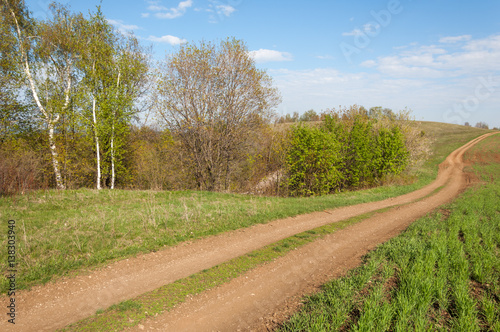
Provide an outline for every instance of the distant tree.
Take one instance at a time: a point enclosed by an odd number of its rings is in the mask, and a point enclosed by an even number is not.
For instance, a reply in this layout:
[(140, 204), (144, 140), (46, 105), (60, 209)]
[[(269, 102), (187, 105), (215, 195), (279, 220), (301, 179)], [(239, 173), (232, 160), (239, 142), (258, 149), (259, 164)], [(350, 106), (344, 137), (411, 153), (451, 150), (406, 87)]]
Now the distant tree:
[[(358, 109), (360, 114), (364, 116), (369, 116), (369, 111), (363, 106), (359, 106)], [(392, 110), (391, 111), (392, 113)]]
[(479, 122), (478, 123), (477, 122), (475, 126), (476, 128), (485, 129), (489, 129), (488, 123), (487, 125), (485, 122)]
[(291, 115), (287, 113), (285, 116), (284, 121), (286, 123), (294, 122), (294, 120)]
[(307, 111), (299, 118), (299, 121), (305, 121), (303, 122), (314, 121), (319, 121), (319, 115), (312, 109), (311, 109)]
[(465, 122), (464, 126), (468, 127), (472, 127), (471, 126), (469, 122)]
[[(396, 115), (391, 109), (387, 108), (383, 108), (380, 106), (376, 106), (378, 107), (371, 107), (367, 114), (369, 117), (374, 119), (378, 119), (383, 117), (391, 119), (395, 119)], [(364, 107), (360, 107), (360, 111), (365, 112), (367, 111)]]
[(281, 101), (278, 91), (272, 87), (272, 81), (265, 71), (257, 69), (254, 62), (248, 55), (247, 48), (241, 40), (227, 39), (218, 44), (201, 42), (197, 45), (185, 44), (181, 46), (178, 52), (168, 57), (159, 75), (156, 96), (156, 107), (159, 114), (172, 134), (180, 140), (186, 152), (190, 154), (193, 174), (199, 189), (214, 190), (228, 189), (231, 175), (239, 158), (243, 156), (249, 133), (272, 115), (272, 109)]

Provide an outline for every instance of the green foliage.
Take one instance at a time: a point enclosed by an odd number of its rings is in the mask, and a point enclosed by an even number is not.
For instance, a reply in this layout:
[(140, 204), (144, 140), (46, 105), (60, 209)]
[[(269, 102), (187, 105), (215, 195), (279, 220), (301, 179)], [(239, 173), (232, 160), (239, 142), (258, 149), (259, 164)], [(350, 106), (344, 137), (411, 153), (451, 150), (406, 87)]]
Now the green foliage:
[(376, 133), (374, 133), (372, 123), (368, 120), (360, 117), (355, 120), (349, 134), (349, 140), (347, 144), (347, 150), (345, 154), (346, 164), (346, 186), (355, 188), (366, 184), (371, 184), (376, 175), (376, 155), (379, 148)]
[(292, 128), (291, 142), (291, 146), (286, 159), (287, 166), (289, 174), (288, 183), (290, 194), (294, 196), (307, 196), (317, 194), (327, 194), (340, 184), (342, 176), (339, 170), (341, 164), (341, 160), (339, 154), (339, 144), (332, 133), (313, 127), (298, 126)]
[(369, 117), (365, 109), (353, 107), (345, 113), (338, 113), (326, 114), (323, 124), (318, 127), (294, 126), (291, 130), (290, 146), (285, 163), (288, 180), (287, 184), (290, 196), (306, 196), (327, 194), (339, 190), (372, 186), (389, 175), (399, 175), (409, 166), (409, 152), (406, 145), (407, 140), (399, 124), (394, 121), (395, 116), (379, 114), (376, 118)]
[(389, 129), (382, 128), (377, 135), (377, 143), (375, 156), (375, 170), (380, 178), (389, 174), (393, 174), (397, 175), (404, 171), (408, 163), (408, 159), (409, 153), (406, 148), (404, 135), (398, 127), (394, 127), (389, 130)]

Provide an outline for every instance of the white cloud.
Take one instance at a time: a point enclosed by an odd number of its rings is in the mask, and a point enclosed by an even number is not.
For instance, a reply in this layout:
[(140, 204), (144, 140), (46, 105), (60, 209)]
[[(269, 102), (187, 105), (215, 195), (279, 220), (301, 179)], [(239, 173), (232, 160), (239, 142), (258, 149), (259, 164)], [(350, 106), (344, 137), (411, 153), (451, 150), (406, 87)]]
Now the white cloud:
[(123, 23), (123, 21), (119, 20), (107, 19), (108, 23), (114, 26), (120, 31), (124, 33), (130, 32), (131, 31), (138, 30), (142, 29), (138, 26), (136, 25), (128, 25)]
[(185, 0), (187, 1), (183, 1), (179, 3), (178, 8), (181, 10), (185, 10), (190, 7), (191, 7), (193, 3), (192, 0)]
[(342, 33), (342, 36), (358, 36), (366, 34), (371, 35), (373, 35), (378, 33), (381, 27), (379, 24), (375, 23), (376, 24), (366, 23), (361, 29), (357, 28), (356, 28), (349, 32), (346, 32)]
[(460, 36), (452, 36), (440, 38), (439, 41), (441, 43), (457, 43), (463, 41), (468, 41), (471, 39), (471, 35), (464, 35)]
[(286, 61), (291, 61), (293, 58), (291, 54), (287, 52), (282, 52), (274, 50), (262, 49), (260, 49), (256, 51), (250, 51), (249, 54), (257, 63), (267, 62)]
[(500, 50), (500, 35), (493, 35), (495, 36), (490, 36), (490, 37), (477, 40), (473, 40), (467, 43), (464, 47), (465, 50), (470, 51), (478, 51), (499, 52)]
[(182, 39), (178, 37), (170, 35), (166, 35), (161, 37), (150, 36), (149, 35), (148, 40), (159, 43), (166, 43), (175, 46), (175, 45), (179, 45), (187, 42), (187, 40), (186, 39)]
[[(380, 57), (376, 60), (366, 61), (361, 65), (375, 67), (383, 74), (393, 77), (426, 77), (430, 78), (445, 77), (455, 77), (474, 74), (481, 75), (500, 70), (500, 35), (494, 35), (483, 39), (473, 40), (466, 36), (453, 37), (453, 39), (444, 39), (446, 43), (441, 44), (439, 47), (434, 45), (424, 46), (418, 46), (401, 49), (395, 55)], [(457, 49), (456, 44), (459, 40), (465, 42), (461, 47)]]
[(374, 67), (378, 64), (373, 60), (369, 60), (362, 62), (360, 65), (361, 67), (365, 67), (369, 68)]
[(349, 32), (346, 32), (342, 33), (342, 36), (358, 36), (363, 34), (363, 32), (359, 29), (355, 29)]
[(164, 6), (161, 6), (157, 4), (152, 4), (150, 5), (149, 5), (147, 9), (151, 11), (167, 11), (170, 9)]
[(319, 55), (315, 57), (322, 60), (329, 60), (334, 59), (334, 57), (330, 55)]
[(229, 17), (232, 13), (236, 11), (237, 10), (233, 7), (229, 5), (218, 5), (217, 7), (216, 5), (217, 13), (220, 14), (221, 14), (227, 17)]
[(170, 8), (163, 6), (157, 1), (149, 1), (148, 11), (155, 12), (154, 16), (161, 19), (173, 19), (182, 16), (186, 13), (187, 9), (193, 5), (193, 1), (191, 0), (180, 1), (177, 7)]
[(355, 73), (344, 72), (329, 68), (319, 68), (308, 70), (269, 70), (283, 97), (283, 103), (277, 108), (280, 113), (302, 112), (312, 108), (318, 111), (340, 105), (358, 104), (366, 107), (381, 106), (399, 110), (408, 107), (413, 110), (417, 120), (422, 120), (458, 123), (483, 121), (498, 126), (498, 105), (500, 101), (500, 35), (495, 35), (480, 39), (463, 39), (459, 45), (454, 43), (434, 45), (422, 45), (412, 44), (393, 50), (394, 54), (364, 61), (360, 66), (361, 72)]
[(199, 11), (203, 11), (209, 13), (209, 23), (218, 23), (226, 17), (230, 17), (236, 10), (237, 9), (228, 4), (221, 4), (221, 2), (212, 0), (208, 0), (210, 1), (210, 3), (207, 8), (198, 8), (195, 10)]

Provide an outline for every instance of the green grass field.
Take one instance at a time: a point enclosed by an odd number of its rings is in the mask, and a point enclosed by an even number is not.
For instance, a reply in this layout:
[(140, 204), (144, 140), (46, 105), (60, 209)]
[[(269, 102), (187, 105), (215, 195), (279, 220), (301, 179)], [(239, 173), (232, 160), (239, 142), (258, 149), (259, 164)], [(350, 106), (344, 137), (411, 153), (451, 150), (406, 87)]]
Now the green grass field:
[(482, 182), (478, 185), (468, 190), (455, 201), (437, 212), (413, 223), (403, 234), (382, 245), (365, 257), (364, 264), (347, 275), (324, 285), (323, 291), (306, 299), (303, 309), (281, 327), (280, 331), (407, 331), (411, 330), (424, 331), (430, 330), (457, 331), (500, 331), (500, 205), (500, 136), (496, 135), (482, 142), (467, 152), (465, 157), (477, 162), (472, 168)]
[[(284, 198), (188, 191), (180, 192), (170, 192), (107, 190), (99, 191), (86, 189), (61, 191), (39, 191), (17, 196), (0, 198), (1, 241), (2, 246), (0, 268), (7, 271), (7, 235), (9, 218), (16, 221), (18, 273), (17, 288), (22, 289), (54, 279), (54, 277), (76, 273), (82, 269), (102, 266), (114, 260), (176, 244), (185, 241), (290, 216), (397, 196), (414, 190), (430, 182), (435, 176), (438, 165), (452, 150), (487, 131), (477, 129), (443, 124), (423, 123), (421, 128), (435, 139), (436, 154), (416, 175), (419, 180), (409, 185), (399, 186), (395, 185), (333, 195), (309, 198)], [(1, 292), (5, 293), (7, 289), (7, 279), (1, 278)]]

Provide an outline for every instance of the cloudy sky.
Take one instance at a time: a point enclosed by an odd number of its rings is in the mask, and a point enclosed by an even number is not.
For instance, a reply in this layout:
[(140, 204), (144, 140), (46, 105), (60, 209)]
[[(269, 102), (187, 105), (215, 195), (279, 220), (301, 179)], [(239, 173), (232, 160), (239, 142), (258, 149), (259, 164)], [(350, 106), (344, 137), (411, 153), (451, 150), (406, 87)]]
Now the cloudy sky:
[[(356, 104), (367, 107), (382, 106), (397, 110), (409, 108), (417, 120), (435, 121), (462, 124), (467, 121), (473, 125), (481, 121), (500, 128), (500, 1), (496, 0), (312, 0), (306, 1), (246, 0), (102, 0), (102, 9), (111, 24), (124, 31), (132, 31), (146, 43), (153, 45), (155, 57), (162, 60), (166, 54), (175, 52), (181, 43), (218, 40), (231, 36), (244, 40), (258, 67), (269, 71), (284, 100), (278, 109), (279, 113), (305, 112), (310, 109), (318, 111)], [(74, 11), (84, 12), (94, 11), (100, 0), (61, 0)], [(49, 0), (26, 0), (30, 9), (37, 18), (46, 18)]]

